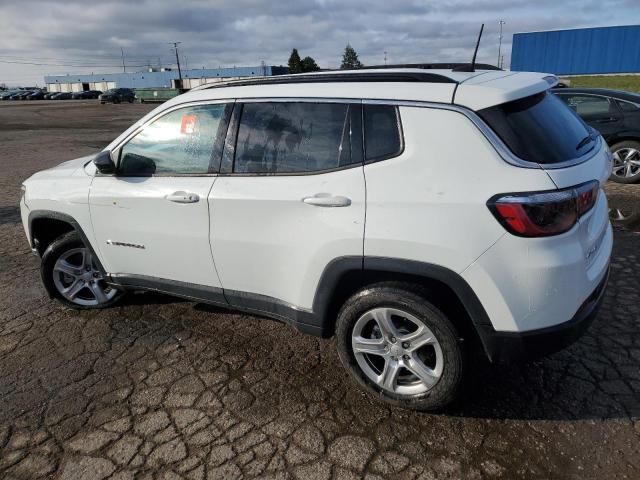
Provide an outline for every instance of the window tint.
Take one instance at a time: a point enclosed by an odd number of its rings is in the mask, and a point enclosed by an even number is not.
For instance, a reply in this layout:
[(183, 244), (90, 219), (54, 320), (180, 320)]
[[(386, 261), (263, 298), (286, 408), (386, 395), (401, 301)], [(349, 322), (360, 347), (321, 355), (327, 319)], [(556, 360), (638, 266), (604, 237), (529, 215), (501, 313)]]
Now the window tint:
[(640, 112), (640, 103), (635, 103), (627, 101), (621, 100), (616, 100), (617, 103), (621, 110), (625, 112)]
[(239, 173), (287, 173), (319, 171), (337, 168), (351, 163), (349, 135), (349, 104), (292, 102), (261, 102), (244, 104), (237, 137), (234, 167), (233, 171)]
[(563, 101), (580, 116), (605, 116), (609, 114), (610, 108), (609, 98), (589, 95), (563, 95)]
[(397, 107), (390, 105), (370, 105), (364, 104), (365, 143), (366, 161), (372, 161), (379, 160), (398, 155), (402, 148), (401, 134), (397, 111)]
[(593, 148), (594, 142), (589, 140), (590, 130), (579, 117), (552, 93), (544, 92), (539, 94), (478, 111), (480, 116), (496, 133), (505, 143), (515, 155), (525, 160), (542, 164), (551, 164), (573, 159), (586, 153)]
[(152, 122), (121, 148), (119, 171), (120, 175), (181, 174), (205, 174), (209, 172), (213, 157), (214, 145), (218, 136), (218, 144), (223, 139), (217, 130), (227, 128), (222, 120), (226, 106), (223, 104), (190, 107), (173, 111)]

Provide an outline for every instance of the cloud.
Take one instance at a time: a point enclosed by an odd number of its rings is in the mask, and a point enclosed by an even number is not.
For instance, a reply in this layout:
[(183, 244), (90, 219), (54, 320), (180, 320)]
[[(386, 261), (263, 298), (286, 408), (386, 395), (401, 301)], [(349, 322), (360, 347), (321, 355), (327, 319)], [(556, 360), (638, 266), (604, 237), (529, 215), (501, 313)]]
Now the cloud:
[[(497, 63), (498, 19), (505, 19), (503, 51), (508, 66), (512, 32), (626, 24), (630, 18), (640, 18), (640, 6), (637, 0), (555, 0), (512, 0), (508, 2), (494, 0), (408, 1), (370, 0), (181, 0), (104, 0), (87, 4), (85, 0), (48, 1), (42, 0), (0, 0), (0, 27), (4, 39), (0, 60), (20, 62), (45, 63), (50, 65), (25, 65), (0, 63), (0, 82), (12, 84), (42, 84), (44, 74), (84, 73), (120, 71), (122, 47), (130, 71), (148, 63), (169, 65), (176, 62), (169, 42), (179, 41), (183, 60), (193, 67), (257, 65), (263, 60), (268, 64), (286, 64), (291, 48), (298, 48), (302, 56), (310, 55), (325, 69), (339, 66), (342, 51), (348, 41), (354, 46), (365, 64), (382, 64), (386, 52), (390, 63), (412, 62), (469, 61), (480, 24), (486, 23), (485, 32), (478, 59), (482, 62)], [(86, 67), (59, 66), (55, 64), (90, 65)]]

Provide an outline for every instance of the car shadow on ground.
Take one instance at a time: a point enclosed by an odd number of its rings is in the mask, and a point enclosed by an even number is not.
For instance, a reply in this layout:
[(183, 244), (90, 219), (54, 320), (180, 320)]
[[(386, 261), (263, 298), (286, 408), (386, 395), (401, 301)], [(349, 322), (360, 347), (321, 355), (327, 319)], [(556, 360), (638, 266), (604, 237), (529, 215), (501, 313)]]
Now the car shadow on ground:
[(17, 224), (21, 222), (20, 211), (18, 206), (4, 206), (0, 208), (0, 225), (4, 225)]
[[(636, 392), (640, 383), (640, 350), (633, 347), (634, 340), (630, 330), (626, 340), (620, 333), (627, 328), (634, 328), (635, 321), (630, 318), (627, 326), (610, 320), (616, 311), (617, 296), (609, 290), (601, 313), (585, 336), (567, 349), (535, 362), (494, 365), (482, 361), (476, 362), (469, 378), (470, 382), (460, 402), (437, 415), (463, 418), (517, 420), (551, 420), (570, 421), (596, 419), (617, 419), (640, 418), (640, 401)], [(253, 348), (267, 352), (276, 349), (277, 338), (287, 338), (291, 347), (313, 350), (312, 342), (328, 343), (320, 363), (338, 363), (337, 355), (332, 354), (332, 340), (321, 340), (296, 332), (290, 327), (277, 321), (240, 313), (221, 307), (201, 303), (190, 305), (186, 302), (163, 294), (146, 292), (126, 296), (123, 305), (139, 305), (183, 303), (187, 317), (191, 308), (198, 316), (198, 322), (175, 320), (174, 328), (179, 329), (183, 327), (191, 330), (195, 336), (220, 338), (228, 333), (223, 325), (270, 320), (273, 325), (267, 328), (276, 336), (262, 335), (252, 339)], [(226, 355), (241, 356), (246, 353), (240, 342), (222, 342)], [(329, 374), (333, 368), (322, 368), (316, 380), (322, 384), (335, 384), (335, 374)], [(343, 383), (337, 388), (344, 389), (345, 396), (353, 387), (345, 373)], [(308, 362), (318, 362), (317, 357)]]

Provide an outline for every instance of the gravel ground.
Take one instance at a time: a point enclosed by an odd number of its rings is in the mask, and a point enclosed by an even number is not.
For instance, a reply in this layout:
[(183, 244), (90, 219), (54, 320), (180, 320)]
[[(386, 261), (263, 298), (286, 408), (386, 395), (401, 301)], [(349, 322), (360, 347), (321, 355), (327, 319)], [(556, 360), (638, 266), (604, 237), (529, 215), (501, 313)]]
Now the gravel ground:
[[(97, 150), (152, 107), (145, 105), (102, 105), (89, 101), (4, 103), (0, 104), (0, 459), (0, 478), (9, 479), (59, 478), (64, 479), (371, 478), (423, 479), (440, 478), (640, 478), (640, 372), (639, 235), (632, 225), (616, 229), (611, 281), (602, 311), (587, 335), (567, 350), (530, 365), (481, 366), (463, 404), (444, 414), (422, 414), (383, 407), (360, 393), (340, 366), (333, 341), (304, 336), (284, 324), (149, 293), (130, 295), (121, 306), (98, 312), (76, 312), (48, 299), (39, 280), (39, 260), (30, 254), (17, 211), (20, 182), (35, 171)], [(640, 186), (607, 186), (618, 207), (633, 212), (640, 194)]]

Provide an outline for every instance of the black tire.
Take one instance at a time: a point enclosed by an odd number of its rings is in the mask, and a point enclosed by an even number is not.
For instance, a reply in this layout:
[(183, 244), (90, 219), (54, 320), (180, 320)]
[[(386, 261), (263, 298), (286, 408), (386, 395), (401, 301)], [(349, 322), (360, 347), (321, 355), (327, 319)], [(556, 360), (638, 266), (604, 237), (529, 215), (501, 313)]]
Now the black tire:
[(128, 104), (129, 102), (130, 104), (134, 102), (134, 99), (133, 98), (129, 98), (128, 100)]
[(51, 243), (45, 251), (42, 257), (41, 268), (41, 274), (42, 280), (47, 291), (51, 297), (55, 298), (65, 305), (75, 309), (83, 310), (92, 309), (100, 309), (110, 307), (121, 299), (124, 293), (123, 291), (117, 291), (111, 299), (106, 302), (93, 305), (82, 305), (73, 302), (64, 297), (58, 289), (54, 280), (54, 267), (58, 259), (69, 250), (73, 249), (86, 247), (79, 235), (75, 232), (70, 232), (61, 236)]
[(99, 102), (104, 105), (106, 103), (103, 101)]
[[(463, 347), (462, 340), (456, 328), (439, 309), (425, 299), (425, 293), (419, 286), (396, 282), (386, 282), (370, 286), (358, 292), (345, 302), (338, 315), (336, 327), (337, 347), (341, 361), (352, 377), (376, 399), (392, 405), (415, 410), (426, 411), (440, 410), (456, 401), (462, 389), (466, 371), (468, 367), (467, 355)], [(424, 393), (399, 395), (384, 389), (369, 378), (361, 368), (357, 361), (351, 345), (353, 331), (357, 321), (366, 311), (382, 307), (398, 309), (413, 315), (421, 321), (432, 331), (439, 343), (444, 361), (442, 373), (436, 384)]]
[[(613, 154), (620, 150), (627, 149), (634, 149), (640, 152), (640, 142), (638, 141), (629, 140), (627, 141), (620, 142), (611, 146), (610, 149)], [(626, 184), (631, 184), (636, 183), (640, 181), (640, 168), (638, 168), (637, 173), (629, 177), (620, 177), (612, 173), (609, 179), (617, 183)], [(614, 167), (615, 165), (615, 159), (614, 161)]]

